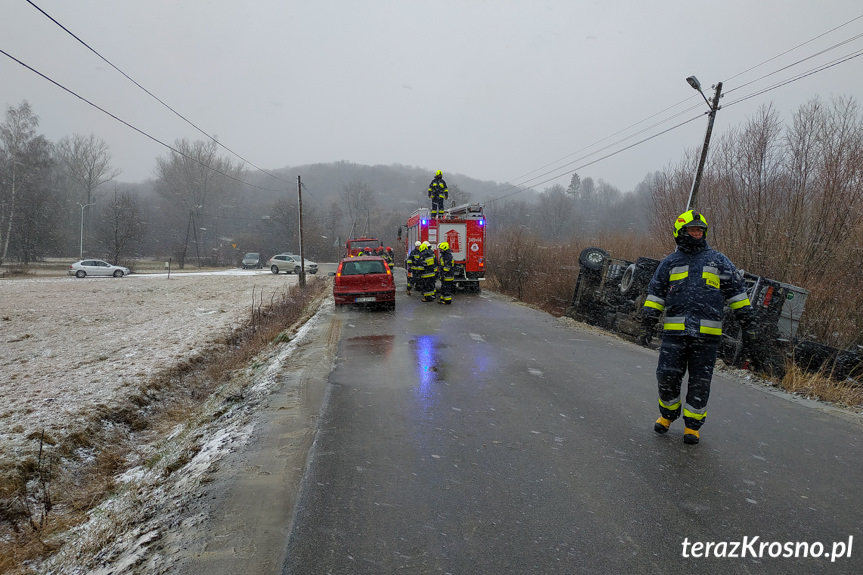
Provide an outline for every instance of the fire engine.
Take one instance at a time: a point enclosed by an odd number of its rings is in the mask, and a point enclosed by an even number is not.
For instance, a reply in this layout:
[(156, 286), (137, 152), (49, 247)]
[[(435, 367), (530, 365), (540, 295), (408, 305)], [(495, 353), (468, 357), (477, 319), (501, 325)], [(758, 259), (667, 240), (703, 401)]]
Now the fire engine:
[(361, 255), (365, 248), (368, 247), (374, 250), (384, 245), (376, 238), (364, 237), (350, 239), (345, 242), (345, 248), (342, 257), (348, 257)]
[(454, 287), (461, 290), (480, 292), (480, 284), (484, 279), (484, 248), (486, 221), (481, 204), (474, 203), (451, 207), (446, 210), (440, 219), (433, 219), (428, 208), (418, 209), (408, 219), (404, 246), (406, 255), (413, 249), (416, 241), (426, 241), (436, 249), (438, 244), (445, 241), (449, 244), (453, 256), (455, 268)]

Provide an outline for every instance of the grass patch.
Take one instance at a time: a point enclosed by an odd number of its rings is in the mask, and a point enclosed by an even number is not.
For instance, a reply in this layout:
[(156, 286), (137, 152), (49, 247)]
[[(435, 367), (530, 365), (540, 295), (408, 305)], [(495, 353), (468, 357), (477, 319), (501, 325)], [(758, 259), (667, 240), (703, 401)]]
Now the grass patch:
[(790, 392), (844, 406), (854, 407), (863, 405), (863, 387), (851, 380), (839, 380), (833, 377), (831, 373), (823, 370), (813, 373), (802, 370), (791, 362), (787, 363), (785, 376), (778, 382), (781, 387)]

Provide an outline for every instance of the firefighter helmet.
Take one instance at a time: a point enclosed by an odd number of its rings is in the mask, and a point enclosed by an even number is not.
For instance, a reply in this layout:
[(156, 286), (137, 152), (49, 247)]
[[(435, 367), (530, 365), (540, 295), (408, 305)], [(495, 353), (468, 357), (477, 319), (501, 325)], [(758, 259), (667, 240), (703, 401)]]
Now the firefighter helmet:
[(418, 248), (418, 249), (420, 252), (425, 251), (428, 247), (425, 243), (421, 243)]
[(446, 242), (441, 242), (438, 247), (439, 247), (440, 250), (449, 250), (449, 244)]
[(442, 177), (442, 172), (441, 170), (437, 170), (435, 173), (435, 177)]
[(674, 226), (673, 235), (675, 239), (678, 238), (679, 233), (683, 228), (690, 227), (701, 227), (704, 231), (704, 237), (706, 238), (708, 231), (708, 225), (703, 215), (695, 210), (690, 210), (677, 217)]
[(387, 246), (386, 249), (387, 252), (391, 252), (393, 251), (391, 247)]
[(414, 245), (418, 248), (421, 244), (423, 242), (417, 241), (416, 241)]
[(371, 248), (369, 247), (365, 247), (363, 251), (366, 254), (371, 254)]

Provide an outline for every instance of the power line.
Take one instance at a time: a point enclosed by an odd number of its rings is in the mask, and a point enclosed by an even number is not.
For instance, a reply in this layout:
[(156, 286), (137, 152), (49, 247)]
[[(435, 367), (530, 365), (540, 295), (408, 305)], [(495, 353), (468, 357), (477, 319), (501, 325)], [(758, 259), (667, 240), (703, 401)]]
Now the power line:
[(223, 176), (242, 184), (265, 191), (283, 192), (283, 190), (279, 190), (261, 187), (244, 181), (201, 162), (201, 161), (188, 155), (120, 118), (61, 84), (18, 59), (0, 48), (0, 53), (65, 91), (135, 131), (185, 158), (191, 160), (204, 167)]
[(846, 22), (808, 40), (775, 56), (730, 77), (726, 81), (734, 79), (783, 56), (814, 41), (827, 35), (862, 18), (863, 18), (863, 14), (847, 21)]
[[(518, 189), (514, 192), (491, 200), (504, 199), (531, 189), (522, 187), (536, 180), (552, 174), (552, 176), (531, 185), (536, 186), (544, 184), (559, 178), (569, 172), (579, 170), (639, 145), (692, 121), (696, 118), (687, 121), (607, 155), (571, 169), (568, 166), (632, 138), (698, 107), (694, 106), (685, 111), (675, 114), (640, 131), (618, 140), (602, 148), (521, 182), (513, 184), (504, 190)], [(737, 99), (724, 105), (726, 107), (733, 105), (848, 61), (863, 54), (862, 50), (847, 55), (799, 74), (791, 78)], [(861, 38), (863, 34), (858, 34), (808, 56), (754, 80), (727, 91), (727, 93), (744, 88), (766, 78)], [(591, 148), (648, 120), (675, 108), (689, 99), (687, 98), (628, 127), (559, 159), (521, 176), (517, 180), (554, 165), (580, 152)], [(863, 18), (863, 14), (846, 22), (795, 47), (731, 77), (736, 78), (832, 32)]]
[(25, 0), (33, 7), (71, 36), (106, 63), (142, 90), (199, 132), (236, 157), (263, 173), (280, 181), (287, 183), (292, 183), (268, 171), (263, 169), (232, 150), (189, 120), (161, 99), (148, 90), (103, 56), (97, 51), (68, 29), (30, 0)]

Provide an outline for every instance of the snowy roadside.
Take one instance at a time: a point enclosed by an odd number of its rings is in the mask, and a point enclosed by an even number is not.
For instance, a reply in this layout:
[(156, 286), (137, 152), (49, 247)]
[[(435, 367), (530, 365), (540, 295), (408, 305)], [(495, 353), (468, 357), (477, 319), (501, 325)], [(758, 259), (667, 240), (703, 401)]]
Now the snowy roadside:
[[(89, 513), (89, 520), (65, 535), (67, 545), (38, 568), (38, 573), (49, 575), (118, 575), (176, 573), (179, 564), (190, 561), (206, 564), (206, 556), (218, 542), (212, 531), (218, 523), (217, 508), (231, 498), (214, 496), (223, 487), (217, 484), (228, 476), (230, 484), (246, 471), (245, 448), (255, 435), (267, 435), (257, 428), (265, 425), (267, 407), (281, 420), (285, 418), (284, 411), (289, 410), (304, 429), (301, 434), (311, 438), (318, 405), (309, 406), (315, 414), (304, 420), (300, 414), (306, 401), (300, 380), (308, 378), (306, 357), (297, 366), (297, 354), (325, 352), (324, 372), (329, 373), (332, 348), (327, 352), (321, 338), (328, 339), (328, 324), (333, 312), (331, 298), (323, 297), (317, 301), (317, 313), (299, 326), (289, 339), (270, 346), (245, 370), (201, 405), (194, 419), (176, 427), (171, 434), (141, 449), (150, 455), (158, 454), (161, 463), (152, 466), (143, 461), (119, 477), (116, 494)], [(227, 520), (237, 532), (229, 536), (230, 557), (216, 557), (219, 562), (242, 559), (238, 572), (256, 573), (252, 558), (260, 565), (266, 555), (270, 565), (275, 567), (284, 542), (276, 531), (274, 544), (265, 550), (263, 533), (258, 533), (250, 557), (239, 557), (236, 548), (248, 525), (232, 514)], [(279, 459), (284, 460), (284, 472), (270, 478), (286, 501), (267, 500), (259, 503), (271, 512), (294, 503), (292, 494), (283, 492), (297, 489), (302, 471), (301, 461), (308, 446), (299, 442), (296, 448), (296, 462), (288, 455), (286, 446), (279, 442)], [(182, 469), (166, 478), (165, 469), (177, 461), (183, 461)], [(225, 397), (241, 389), (241, 400)], [(229, 461), (233, 454), (240, 454), (241, 464)], [(241, 500), (236, 504), (242, 507), (250, 502)]]

